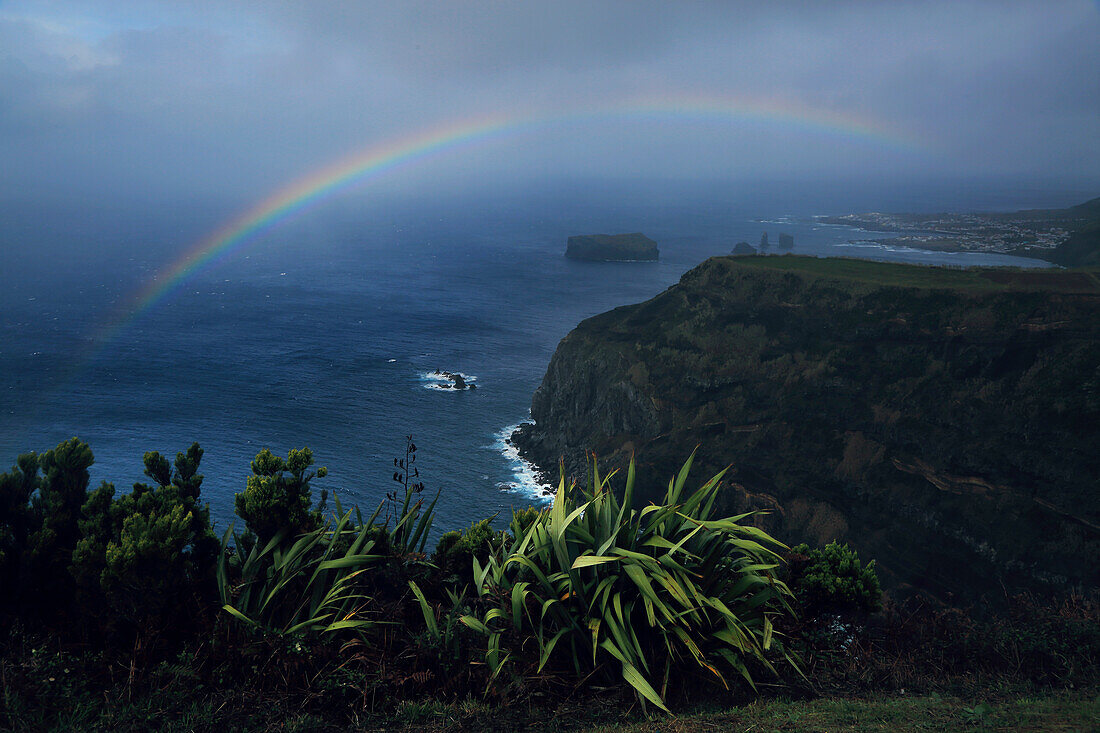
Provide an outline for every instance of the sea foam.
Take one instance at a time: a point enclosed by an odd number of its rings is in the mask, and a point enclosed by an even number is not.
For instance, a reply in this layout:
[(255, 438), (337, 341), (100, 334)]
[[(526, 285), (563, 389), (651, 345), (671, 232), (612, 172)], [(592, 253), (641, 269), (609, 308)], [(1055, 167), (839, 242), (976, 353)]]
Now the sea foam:
[(542, 504), (552, 503), (553, 485), (540, 481), (536, 467), (520, 455), (518, 449), (510, 440), (511, 435), (522, 425), (529, 424), (530, 419), (506, 427), (494, 435), (495, 440), (492, 447), (500, 452), (507, 462), (512, 472), (512, 482), (497, 483), (498, 488), (515, 493)]
[[(424, 388), (429, 389), (447, 392), (462, 392), (467, 390), (457, 390), (453, 388), (453, 381), (441, 371), (420, 372), (419, 378)], [(469, 385), (474, 385), (478, 382), (478, 377), (460, 372), (450, 372), (451, 374), (459, 376)]]

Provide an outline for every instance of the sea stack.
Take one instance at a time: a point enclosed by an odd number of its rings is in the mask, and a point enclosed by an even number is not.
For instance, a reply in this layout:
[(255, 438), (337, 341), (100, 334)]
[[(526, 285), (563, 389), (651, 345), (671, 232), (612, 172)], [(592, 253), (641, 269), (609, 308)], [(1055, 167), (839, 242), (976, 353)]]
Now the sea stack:
[(591, 261), (656, 261), (659, 257), (658, 244), (641, 233), (629, 233), (612, 235), (602, 234), (569, 236), (565, 256), (572, 259)]

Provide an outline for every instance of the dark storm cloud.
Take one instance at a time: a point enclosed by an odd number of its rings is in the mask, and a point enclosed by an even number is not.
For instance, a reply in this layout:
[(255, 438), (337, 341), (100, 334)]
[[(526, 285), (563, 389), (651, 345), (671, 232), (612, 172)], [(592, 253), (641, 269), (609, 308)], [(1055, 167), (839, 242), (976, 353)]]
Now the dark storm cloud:
[(209, 0), (173, 3), (75, 0), (62, 6), (48, 2), (0, 2), (0, 154), (6, 162), (0, 194), (31, 191), (152, 191), (255, 195), (350, 151), (461, 118), (561, 113), (627, 97), (667, 98), (679, 95), (774, 99), (788, 107), (848, 115), (921, 140), (917, 154), (851, 139), (832, 140), (799, 125), (649, 123), (575, 125), (484, 150), (482, 157), (442, 160), (431, 173), (444, 179), (447, 166), (521, 178), (525, 171), (564, 175), (602, 172), (651, 177), (746, 177), (763, 170), (809, 177), (823, 172), (970, 175), (994, 173), (1095, 178), (1100, 158), (1100, 10), (1089, 2), (743, 3), (540, 2), (254, 3)]

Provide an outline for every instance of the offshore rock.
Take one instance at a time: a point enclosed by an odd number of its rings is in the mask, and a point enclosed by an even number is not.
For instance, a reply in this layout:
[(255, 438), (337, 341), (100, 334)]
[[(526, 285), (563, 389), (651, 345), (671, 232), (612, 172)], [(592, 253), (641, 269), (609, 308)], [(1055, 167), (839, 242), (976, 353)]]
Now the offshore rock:
[(656, 243), (641, 233), (609, 235), (604, 234), (572, 236), (568, 238), (566, 253), (567, 258), (592, 261), (655, 261), (659, 259), (659, 251)]
[(532, 400), (533, 421), (513, 437), (522, 453), (556, 481), (559, 459), (570, 476), (586, 477), (586, 450), (600, 456), (602, 474), (638, 456), (638, 502), (655, 499), (695, 447), (694, 485), (731, 465), (720, 500), (723, 513), (766, 510), (756, 521), (788, 543), (846, 541), (877, 564), (887, 587), (957, 601), (1022, 589), (1040, 592), (1100, 584), (1100, 324), (1100, 284), (1085, 271), (954, 270), (852, 260), (762, 256), (713, 258), (683, 276), (681, 282), (647, 302), (615, 309), (583, 322), (560, 343)]

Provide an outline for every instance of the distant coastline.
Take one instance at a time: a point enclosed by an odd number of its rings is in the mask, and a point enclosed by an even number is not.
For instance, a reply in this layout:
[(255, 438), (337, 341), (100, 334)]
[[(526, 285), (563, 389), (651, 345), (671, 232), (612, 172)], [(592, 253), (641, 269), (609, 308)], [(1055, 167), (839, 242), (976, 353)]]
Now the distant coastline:
[(852, 227), (868, 232), (877, 232), (896, 236), (878, 238), (862, 238), (849, 240), (852, 244), (866, 243), (889, 247), (900, 247), (942, 252), (971, 252), (1020, 256), (1044, 260), (1065, 266), (1084, 266), (1100, 264), (1100, 197), (1067, 209), (1025, 210), (1009, 213), (942, 213), (926, 214), (873, 212), (869, 213), (813, 217), (819, 224)]

